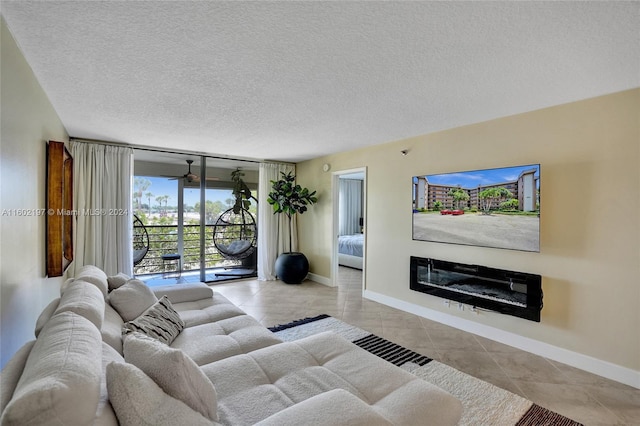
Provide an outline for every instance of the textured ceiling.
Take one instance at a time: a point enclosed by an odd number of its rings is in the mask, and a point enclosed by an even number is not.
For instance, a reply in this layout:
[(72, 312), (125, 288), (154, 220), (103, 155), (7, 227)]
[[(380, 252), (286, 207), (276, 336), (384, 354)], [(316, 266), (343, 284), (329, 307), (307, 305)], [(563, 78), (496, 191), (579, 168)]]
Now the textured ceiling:
[(250, 158), (298, 161), (578, 100), (640, 86), (640, 2), (116, 2), (2, 1), (1, 10), (11, 31), (71, 136)]

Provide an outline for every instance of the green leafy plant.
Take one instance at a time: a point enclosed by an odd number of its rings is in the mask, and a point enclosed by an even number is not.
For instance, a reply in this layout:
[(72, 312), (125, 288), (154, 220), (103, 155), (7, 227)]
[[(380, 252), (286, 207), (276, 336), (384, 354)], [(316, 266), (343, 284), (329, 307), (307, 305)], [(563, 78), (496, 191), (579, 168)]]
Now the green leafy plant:
[(491, 210), (493, 209), (494, 203), (497, 204), (503, 199), (508, 199), (513, 198), (512, 193), (507, 189), (503, 187), (493, 187), (481, 191), (478, 195), (480, 199), (484, 202), (483, 208), (484, 214), (491, 214)]
[(295, 176), (290, 172), (287, 173), (281, 172), (282, 178), (276, 181), (271, 180), (272, 190), (268, 195), (267, 202), (272, 205), (274, 214), (283, 213), (289, 218), (289, 251), (291, 252), (292, 243), (291, 239), (292, 229), (292, 217), (299, 213), (302, 214), (308, 210), (308, 206), (317, 202), (316, 191), (310, 192), (307, 188), (303, 188), (299, 185), (295, 183)]
[(468, 201), (470, 197), (468, 193), (464, 190), (462, 188), (458, 187), (459, 188), (450, 189), (448, 193), (449, 196), (453, 197), (454, 203), (456, 208), (460, 208), (460, 203)]
[(257, 200), (252, 196), (250, 188), (246, 184), (242, 178), (245, 174), (239, 169), (234, 170), (236, 171), (231, 172), (231, 178), (234, 185), (233, 188), (233, 196), (235, 197), (235, 201), (233, 207), (233, 211), (236, 215), (243, 209), (248, 210), (251, 204), (251, 199), (254, 199), (257, 203)]
[(508, 200), (503, 202), (499, 204), (499, 209), (505, 211), (517, 211), (519, 204), (518, 200), (514, 198), (512, 198)]

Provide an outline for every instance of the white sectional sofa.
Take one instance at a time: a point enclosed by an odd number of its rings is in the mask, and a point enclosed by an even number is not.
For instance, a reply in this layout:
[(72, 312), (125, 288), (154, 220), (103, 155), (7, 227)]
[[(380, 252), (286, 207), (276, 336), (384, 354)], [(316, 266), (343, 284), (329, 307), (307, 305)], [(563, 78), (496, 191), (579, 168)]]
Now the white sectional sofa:
[(85, 266), (75, 279), (67, 281), (61, 291), (61, 297), (44, 309), (36, 325), (36, 339), (24, 345), (5, 366), (0, 376), (0, 424), (5, 425), (251, 425), (456, 425), (461, 415), (461, 403), (446, 392), (375, 356), (332, 333), (328, 332), (291, 342), (284, 342), (225, 298), (202, 283), (152, 288), (153, 292), (142, 283), (122, 275), (108, 277), (97, 267)]

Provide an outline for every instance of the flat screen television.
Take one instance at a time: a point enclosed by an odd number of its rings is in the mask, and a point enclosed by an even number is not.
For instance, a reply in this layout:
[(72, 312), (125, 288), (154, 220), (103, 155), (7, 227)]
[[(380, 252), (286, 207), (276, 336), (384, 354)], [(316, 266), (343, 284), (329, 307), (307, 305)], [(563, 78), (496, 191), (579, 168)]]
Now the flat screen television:
[(458, 244), (535, 252), (540, 252), (539, 236), (540, 222), (540, 164), (429, 175), (413, 176), (413, 187), (412, 226), (413, 240)]

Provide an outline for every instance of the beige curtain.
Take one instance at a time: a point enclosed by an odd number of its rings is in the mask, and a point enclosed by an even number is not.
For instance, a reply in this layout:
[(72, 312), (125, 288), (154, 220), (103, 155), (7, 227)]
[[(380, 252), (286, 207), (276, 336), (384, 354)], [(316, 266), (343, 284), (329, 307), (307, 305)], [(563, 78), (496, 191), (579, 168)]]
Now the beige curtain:
[[(289, 251), (289, 220), (285, 214), (274, 214), (272, 207), (267, 201), (268, 195), (271, 190), (271, 181), (280, 179), (282, 172), (286, 173), (291, 172), (295, 173), (295, 166), (290, 164), (270, 163), (262, 163), (259, 170), (258, 213), (258, 280), (275, 280), (275, 261), (281, 253)], [(293, 221), (292, 246), (291, 251), (297, 251), (297, 232), (296, 219), (294, 216)]]
[(77, 141), (72, 141), (69, 146), (74, 160), (74, 207), (77, 212), (74, 236), (74, 250), (73, 275), (84, 265), (90, 264), (99, 267), (108, 275), (114, 275), (120, 272), (133, 276), (132, 241), (132, 208), (131, 185), (133, 166), (133, 152), (131, 148), (111, 146)]

